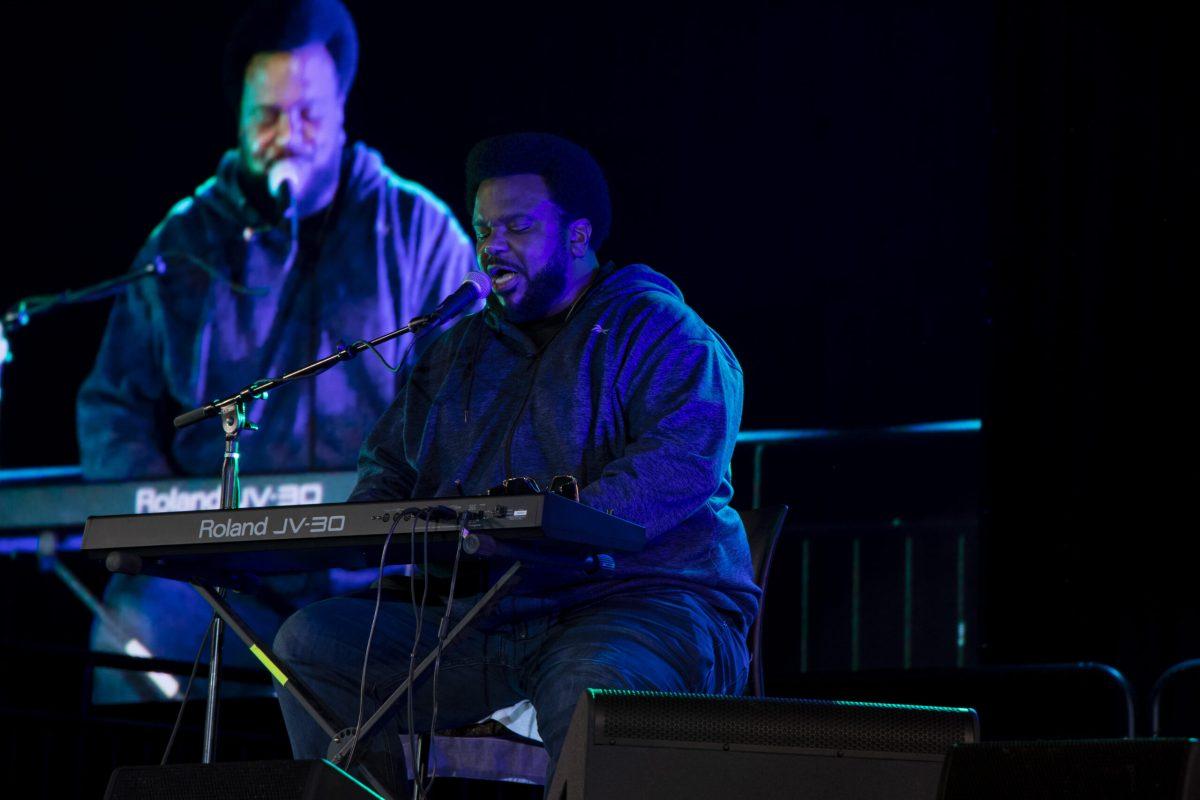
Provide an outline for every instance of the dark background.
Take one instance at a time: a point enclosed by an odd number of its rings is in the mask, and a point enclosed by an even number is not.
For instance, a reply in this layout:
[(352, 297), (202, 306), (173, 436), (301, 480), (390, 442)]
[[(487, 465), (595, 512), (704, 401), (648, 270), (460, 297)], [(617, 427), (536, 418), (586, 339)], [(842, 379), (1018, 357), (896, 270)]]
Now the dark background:
[[(464, 9), (422, 10), (352, 2), (360, 31), (362, 63), (348, 106), (348, 134), (379, 149), (391, 167), (448, 200), (465, 223), (461, 164), (470, 145), (487, 134), (526, 129), (550, 129), (587, 144), (607, 170), (614, 196), (614, 233), (602, 256), (649, 263), (678, 281), (687, 298), (730, 343), (747, 369), (746, 426), (845, 426), (979, 415), (991, 135), (990, 17), (946, 3), (868, 12), (782, 9), (758, 3), (704, 15), (596, 10), (585, 15), (487, 12), (478, 23)], [(11, 269), (3, 300), (85, 283), (123, 271), (148, 233), (172, 205), (213, 172), (222, 151), (234, 143), (236, 120), (220, 93), (220, 51), (242, 3), (218, 2), (181, 8), (152, 6), (71, 26), (60, 53), (16, 87), (14, 161), (23, 195), (22, 240), (38, 243), (37, 269)], [(7, 415), (62, 420), (50, 431), (5, 425), (3, 464), (74, 462), (70, 397), (94, 355), (104, 310), (65, 311), (12, 339), (18, 357), (6, 373)], [(48, 357), (59, 379), (48, 397), (37, 388)]]
[[(613, 235), (602, 256), (647, 262), (669, 275), (737, 353), (747, 373), (744, 427), (858, 428), (939, 419), (983, 417), (983, 438), (962, 446), (887, 443), (771, 450), (766, 498), (793, 505), (793, 524), (971, 517), (980, 521), (978, 602), (984, 635), (973, 639), (972, 658), (984, 664), (1097, 659), (1124, 669), (1141, 692), (1171, 662), (1200, 655), (1195, 549), (1197, 493), (1195, 281), (1195, 48), (1185, 48), (1183, 21), (1161, 9), (996, 2), (904, 2), (834, 7), (748, 2), (710, 12), (598, 7), (585, 12), (351, 3), (362, 39), (359, 77), (348, 104), (348, 132), (381, 150), (390, 166), (446, 199), (465, 222), (460, 165), (470, 144), (489, 133), (549, 129), (588, 145), (607, 170), (615, 204)], [(219, 87), (219, 55), (241, 3), (211, 3), (126, 9), (19, 9), (8, 34), (35, 47), (5, 49), (9, 222), (0, 304), (120, 274), (154, 224), (213, 170), (236, 129)], [(0, 465), (75, 463), (73, 396), (95, 353), (108, 308), (102, 305), (58, 310), (11, 337), (17, 359), (5, 367)]]

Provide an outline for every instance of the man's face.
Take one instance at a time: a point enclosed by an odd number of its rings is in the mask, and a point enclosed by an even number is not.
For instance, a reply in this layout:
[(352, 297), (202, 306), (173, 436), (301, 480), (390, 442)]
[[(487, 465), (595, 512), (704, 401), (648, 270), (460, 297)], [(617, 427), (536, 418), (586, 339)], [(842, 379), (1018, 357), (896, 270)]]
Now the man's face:
[(244, 166), (251, 175), (265, 178), (277, 164), (292, 177), (295, 196), (302, 215), (322, 208), (332, 200), (336, 187), (343, 143), (344, 99), (339, 92), (337, 72), (333, 59), (322, 44), (313, 43), (291, 51), (260, 53), (253, 56), (247, 65), (239, 121), (239, 148)]
[(480, 266), (492, 278), (492, 287), (510, 321), (523, 322), (546, 318), (567, 308), (587, 282), (581, 282), (573, 267), (574, 259), (570, 246), (570, 235), (563, 211), (551, 198), (544, 179), (540, 175), (525, 174), (490, 179), (482, 182), (477, 192), (473, 217), (477, 254)]

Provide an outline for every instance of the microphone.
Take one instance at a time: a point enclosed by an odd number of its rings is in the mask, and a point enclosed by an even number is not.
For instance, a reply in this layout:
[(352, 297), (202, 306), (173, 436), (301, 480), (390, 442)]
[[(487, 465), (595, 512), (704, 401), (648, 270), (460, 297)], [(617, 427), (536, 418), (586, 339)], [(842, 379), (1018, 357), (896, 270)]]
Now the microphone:
[(408, 324), (415, 331), (434, 323), (441, 323), (457, 316), (488, 295), (491, 290), (491, 280), (484, 272), (472, 271), (467, 273), (459, 287), (442, 301), (432, 313), (415, 319)]
[(268, 191), (276, 203), (280, 219), (295, 219), (296, 209), (295, 187), (298, 183), (298, 173), (296, 165), (291, 160), (285, 159), (275, 162), (270, 168), (267, 175)]

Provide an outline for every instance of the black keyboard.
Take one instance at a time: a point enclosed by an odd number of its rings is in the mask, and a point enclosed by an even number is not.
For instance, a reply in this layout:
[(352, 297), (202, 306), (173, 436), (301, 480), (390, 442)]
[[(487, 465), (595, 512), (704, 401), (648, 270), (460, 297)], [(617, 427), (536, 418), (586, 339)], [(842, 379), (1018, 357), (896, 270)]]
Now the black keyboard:
[(416, 542), (420, 559), (427, 542), (433, 559), (445, 558), (457, 546), (464, 521), (476, 547), (482, 539), (486, 551), (504, 553), (535, 552), (542, 557), (637, 551), (645, 546), (644, 527), (554, 494), (442, 498), (389, 502), (346, 503), (88, 517), (84, 530), (82, 550), (105, 561), (113, 571), (153, 574), (237, 586), (259, 576), (334, 567), (355, 568), (378, 566), (383, 541), (392, 533), (388, 562), (407, 562), (412, 542)]

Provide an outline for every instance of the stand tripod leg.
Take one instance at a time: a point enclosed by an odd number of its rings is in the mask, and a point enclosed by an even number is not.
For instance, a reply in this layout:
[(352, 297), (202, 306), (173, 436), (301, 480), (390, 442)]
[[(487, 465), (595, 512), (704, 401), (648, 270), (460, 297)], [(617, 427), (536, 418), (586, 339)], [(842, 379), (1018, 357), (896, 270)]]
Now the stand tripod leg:
[[(211, 621), (211, 643), (207, 690), (207, 700), (205, 710), (202, 763), (211, 765), (215, 758), (221, 659), (223, 647), (223, 619), (218, 615)], [(216, 589), (217, 595), (223, 597), (225, 589)]]
[[(225, 441), (225, 452), (221, 468), (220, 508), (225, 509), (237, 509), (240, 504), (239, 461), (239, 434), (244, 429), (254, 429), (254, 425), (247, 420), (244, 400), (239, 399), (220, 406), (220, 412)], [(223, 628), (225, 619), (218, 608), (217, 615), (211, 623), (211, 647), (203, 739), (202, 763), (211, 764), (215, 758), (221, 663), (224, 633)], [(222, 601), (225, 593), (224, 589), (216, 589), (212, 596)], [(232, 610), (225, 605), (226, 612), (231, 614)]]

